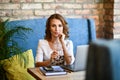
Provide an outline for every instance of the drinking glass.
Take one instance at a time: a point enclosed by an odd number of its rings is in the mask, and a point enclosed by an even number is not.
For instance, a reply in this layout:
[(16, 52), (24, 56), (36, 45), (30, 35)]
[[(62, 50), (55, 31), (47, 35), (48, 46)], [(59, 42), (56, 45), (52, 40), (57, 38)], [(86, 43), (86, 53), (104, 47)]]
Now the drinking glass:
[(63, 51), (62, 46), (60, 42), (55, 42), (54, 47), (55, 51), (57, 51), (59, 55), (63, 55)]

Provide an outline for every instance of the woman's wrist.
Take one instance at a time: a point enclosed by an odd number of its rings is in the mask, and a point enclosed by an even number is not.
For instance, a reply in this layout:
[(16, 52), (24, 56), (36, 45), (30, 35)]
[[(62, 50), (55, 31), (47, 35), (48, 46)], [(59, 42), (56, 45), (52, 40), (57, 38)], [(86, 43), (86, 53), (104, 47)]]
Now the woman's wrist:
[(49, 67), (51, 64), (51, 59), (47, 61), (49, 62), (47, 63)]

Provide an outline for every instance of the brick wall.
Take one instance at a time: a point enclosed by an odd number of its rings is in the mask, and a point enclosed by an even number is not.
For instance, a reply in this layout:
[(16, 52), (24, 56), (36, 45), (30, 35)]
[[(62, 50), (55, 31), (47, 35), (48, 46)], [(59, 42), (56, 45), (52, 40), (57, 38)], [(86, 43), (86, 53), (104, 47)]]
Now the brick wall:
[(114, 34), (114, 38), (119, 38), (120, 40), (120, 0), (115, 0), (114, 3), (114, 28), (113, 32)]
[(112, 39), (114, 34), (113, 35), (113, 31), (114, 25), (113, 27), (114, 21), (113, 22), (114, 16), (114, 11), (113, 13), (114, 7), (114, 0), (104, 0), (103, 3), (103, 7), (105, 11), (104, 12), (103, 17), (104, 27), (103, 25), (104, 38), (108, 39)]
[[(119, 28), (118, 24), (120, 24), (119, 20), (120, 20), (120, 18), (117, 16), (119, 15), (118, 12), (120, 12), (118, 8), (120, 7), (118, 6), (117, 5), (117, 1), (116, 4), (115, 3), (117, 10), (114, 11), (116, 11), (113, 15), (113, 4), (114, 4), (113, 0), (0, 0), (0, 19), (4, 19), (3, 20), (10, 18), (10, 20), (19, 20), (35, 18), (40, 18), (47, 17), (52, 14), (55, 13), (59, 13), (63, 15), (64, 17), (69, 18), (88, 18), (93, 18), (95, 20), (97, 36), (99, 38), (106, 38), (108, 39), (113, 38), (113, 27), (116, 26), (115, 28)], [(114, 34), (118, 34), (119, 33), (118, 29), (116, 30), (114, 30)], [(115, 20), (115, 24), (113, 23)], [(118, 1), (119, 3), (119, 0), (115, 0)]]

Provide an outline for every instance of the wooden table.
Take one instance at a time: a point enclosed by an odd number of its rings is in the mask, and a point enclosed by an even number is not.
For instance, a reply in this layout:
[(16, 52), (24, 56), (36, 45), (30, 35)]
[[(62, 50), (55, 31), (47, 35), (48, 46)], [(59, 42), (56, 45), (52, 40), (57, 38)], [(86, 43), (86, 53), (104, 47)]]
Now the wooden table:
[(29, 68), (27, 69), (28, 73), (30, 73), (35, 79), (40, 80), (85, 80), (85, 71), (71, 72), (69, 72), (65, 75), (51, 76), (44, 76), (40, 70), (38, 69), (40, 68)]

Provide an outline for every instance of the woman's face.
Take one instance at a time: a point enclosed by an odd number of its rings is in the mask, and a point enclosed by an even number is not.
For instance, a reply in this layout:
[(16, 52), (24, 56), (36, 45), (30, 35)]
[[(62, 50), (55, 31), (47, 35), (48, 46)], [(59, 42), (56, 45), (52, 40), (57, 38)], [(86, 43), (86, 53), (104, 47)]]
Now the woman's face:
[(59, 37), (59, 34), (63, 33), (63, 27), (62, 22), (58, 19), (52, 19), (50, 23), (50, 29), (52, 38), (53, 37)]

